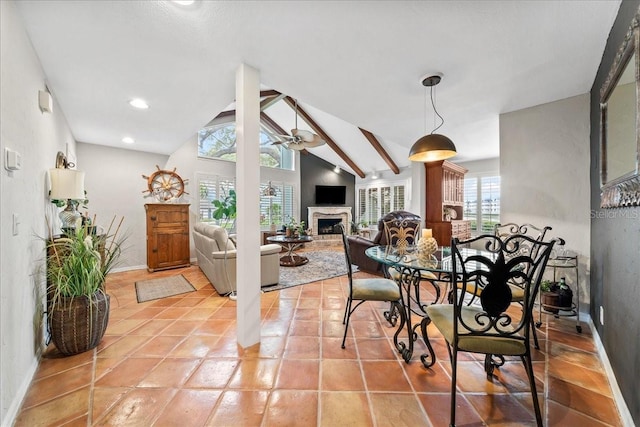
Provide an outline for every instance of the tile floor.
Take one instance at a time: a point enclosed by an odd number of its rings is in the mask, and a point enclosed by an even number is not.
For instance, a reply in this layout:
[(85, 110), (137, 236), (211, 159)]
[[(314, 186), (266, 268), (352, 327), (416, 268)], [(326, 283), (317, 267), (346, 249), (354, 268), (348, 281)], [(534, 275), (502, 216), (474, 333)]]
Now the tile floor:
[[(450, 365), (443, 339), (430, 329), (438, 360), (431, 370), (423, 368), (417, 356), (425, 347), (419, 344), (411, 364), (405, 364), (394, 350), (391, 338), (394, 332), (380, 316), (385, 306), (367, 303), (355, 312), (345, 351), (340, 348), (346, 276), (262, 294), (262, 343), (244, 350), (236, 345), (235, 302), (217, 295), (197, 266), (183, 269), (152, 273), (143, 270), (111, 274), (106, 285), (111, 296), (110, 324), (98, 349), (70, 357), (59, 357), (52, 345), (44, 355), (14, 425), (19, 426), (260, 426), (448, 426), (449, 414)], [(583, 334), (576, 334), (574, 318), (556, 319), (549, 315), (539, 332), (541, 351), (534, 351), (534, 368), (546, 426), (617, 426), (621, 424), (606, 375), (595, 351), (589, 327), (583, 323)], [(459, 362), (458, 426), (529, 426), (535, 423), (526, 374), (520, 362), (513, 361), (496, 370), (494, 381), (487, 381), (480, 358), (465, 356)], [(182, 273), (198, 291), (140, 304), (136, 300), (134, 281)]]

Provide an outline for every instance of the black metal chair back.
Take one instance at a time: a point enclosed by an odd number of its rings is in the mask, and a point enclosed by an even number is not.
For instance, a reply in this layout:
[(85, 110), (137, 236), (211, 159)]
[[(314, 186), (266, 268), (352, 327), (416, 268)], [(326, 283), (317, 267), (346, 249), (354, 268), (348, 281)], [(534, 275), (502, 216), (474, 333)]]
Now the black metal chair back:
[[(354, 279), (348, 240), (345, 226), (340, 224), (342, 238), (347, 266), (348, 282), (349, 287), (348, 292), (343, 320), (345, 327), (342, 344), (344, 350), (351, 314), (361, 305), (367, 301), (377, 301), (390, 302), (392, 308), (404, 325), (404, 309), (402, 305), (400, 292), (397, 284), (392, 280), (385, 278), (368, 278)], [(389, 313), (385, 312), (385, 318), (389, 318)], [(397, 336), (401, 328), (400, 326), (395, 336)]]

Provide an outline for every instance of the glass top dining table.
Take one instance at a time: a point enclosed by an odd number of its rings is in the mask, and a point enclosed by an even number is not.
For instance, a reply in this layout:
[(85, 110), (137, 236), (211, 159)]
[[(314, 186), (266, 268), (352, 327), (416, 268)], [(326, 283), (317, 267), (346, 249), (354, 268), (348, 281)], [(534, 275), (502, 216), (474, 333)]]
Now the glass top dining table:
[[(451, 248), (447, 246), (439, 247), (433, 255), (426, 257), (420, 255), (415, 245), (410, 245), (401, 248), (396, 246), (374, 246), (366, 249), (365, 254), (370, 258), (388, 267), (392, 267), (396, 274), (389, 274), (398, 283), (401, 293), (402, 304), (405, 309), (405, 321), (400, 323), (398, 330), (406, 325), (407, 333), (407, 342), (399, 341), (397, 332), (393, 342), (407, 364), (412, 359), (414, 343), (418, 338), (417, 329), (420, 328), (423, 340), (427, 348), (429, 354), (424, 354), (420, 357), (424, 367), (429, 367), (435, 363), (435, 354), (427, 336), (427, 327), (431, 321), (426, 312), (426, 307), (431, 304), (442, 302), (451, 290), (449, 285), (452, 281), (453, 263)], [(487, 251), (468, 248), (460, 248), (461, 255), (465, 258), (472, 255), (481, 255), (488, 258), (493, 258), (494, 254)], [(419, 285), (426, 281), (433, 286), (436, 296), (431, 302), (423, 300), (427, 297)], [(412, 315), (420, 316), (420, 321), (413, 323)], [(443, 295), (440, 285), (444, 283), (445, 291)]]

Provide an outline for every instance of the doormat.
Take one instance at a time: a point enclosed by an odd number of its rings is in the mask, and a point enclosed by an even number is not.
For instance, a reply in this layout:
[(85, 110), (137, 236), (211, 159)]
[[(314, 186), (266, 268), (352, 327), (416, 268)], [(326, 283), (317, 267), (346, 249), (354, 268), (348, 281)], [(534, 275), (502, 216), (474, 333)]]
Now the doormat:
[(138, 303), (164, 298), (185, 293), (197, 291), (187, 280), (183, 275), (175, 275), (177, 276), (172, 276), (153, 279), (135, 282), (136, 294)]

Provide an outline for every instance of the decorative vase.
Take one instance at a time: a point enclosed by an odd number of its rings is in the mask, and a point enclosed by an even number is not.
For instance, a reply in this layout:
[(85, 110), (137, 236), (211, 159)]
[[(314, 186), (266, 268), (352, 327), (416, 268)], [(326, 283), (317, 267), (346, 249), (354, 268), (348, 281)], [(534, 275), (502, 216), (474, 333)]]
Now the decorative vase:
[(422, 238), (417, 242), (418, 260), (421, 264), (425, 264), (431, 261), (433, 254), (437, 251), (438, 247), (436, 239), (432, 237)]
[(72, 355), (81, 353), (94, 348), (100, 343), (106, 330), (109, 318), (110, 297), (102, 291), (98, 291), (90, 297), (85, 296), (71, 297), (62, 297), (51, 307), (48, 320), (52, 340), (58, 350), (64, 355)]

